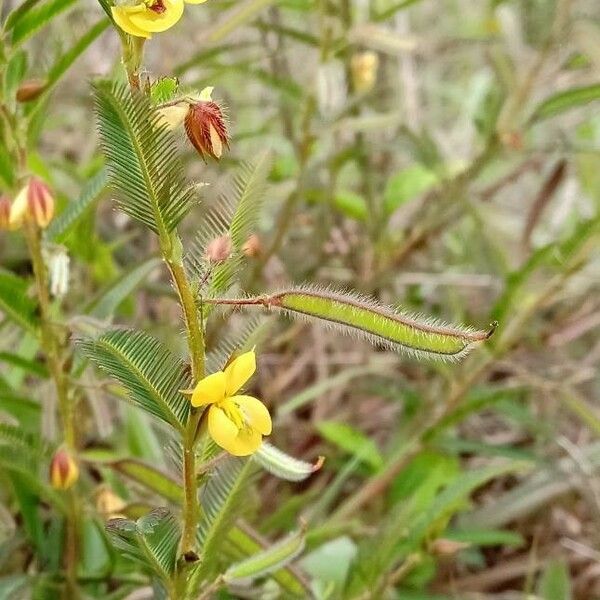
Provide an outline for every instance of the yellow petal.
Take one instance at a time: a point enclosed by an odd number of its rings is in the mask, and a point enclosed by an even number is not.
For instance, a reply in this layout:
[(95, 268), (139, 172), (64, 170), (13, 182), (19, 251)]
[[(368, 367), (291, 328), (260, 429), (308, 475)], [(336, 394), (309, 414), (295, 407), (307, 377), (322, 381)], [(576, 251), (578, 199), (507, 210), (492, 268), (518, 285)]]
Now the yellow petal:
[(229, 400), (237, 404), (244, 415), (246, 421), (251, 428), (255, 429), (260, 433), (264, 435), (269, 435), (272, 430), (272, 421), (268, 410), (264, 404), (259, 400), (251, 396), (241, 395), (230, 397)]
[(262, 435), (257, 430), (249, 428), (241, 429), (238, 434), (227, 447), (223, 446), (229, 453), (235, 456), (247, 456), (256, 452), (262, 443)]
[(228, 451), (237, 437), (239, 430), (222, 409), (213, 405), (208, 410), (208, 430), (210, 435), (217, 444)]
[(198, 100), (203, 101), (212, 101), (212, 93), (215, 87), (211, 86), (207, 86), (201, 90), (198, 96)]
[(250, 378), (254, 373), (256, 369), (256, 359), (254, 351), (250, 351), (241, 355), (235, 359), (225, 368), (226, 384), (226, 396), (233, 396)]
[(136, 26), (131, 21), (130, 16), (130, 12), (125, 9), (129, 7), (111, 7), (111, 11), (113, 19), (118, 26), (124, 31), (129, 34), (137, 37), (150, 38), (150, 33)]
[(129, 14), (129, 18), (132, 24), (142, 31), (153, 32), (162, 32), (168, 29), (177, 23), (183, 14), (184, 6), (183, 0), (163, 0), (165, 11), (160, 14), (149, 8), (141, 13)]
[(212, 124), (210, 124), (209, 129), (212, 151), (216, 158), (220, 158), (222, 155), (222, 143), (220, 137), (218, 133)]
[(206, 377), (199, 381), (194, 390), (191, 399), (192, 406), (196, 407), (216, 403), (222, 401), (225, 396), (226, 378), (224, 372), (219, 371)]
[(9, 220), (9, 228), (15, 228), (19, 227), (22, 225), (26, 218), (28, 210), (28, 188), (26, 185), (18, 194), (12, 204), (10, 209)]
[(189, 105), (186, 103), (181, 103), (171, 106), (158, 109), (157, 112), (159, 116), (159, 123), (171, 131), (182, 125), (189, 109)]

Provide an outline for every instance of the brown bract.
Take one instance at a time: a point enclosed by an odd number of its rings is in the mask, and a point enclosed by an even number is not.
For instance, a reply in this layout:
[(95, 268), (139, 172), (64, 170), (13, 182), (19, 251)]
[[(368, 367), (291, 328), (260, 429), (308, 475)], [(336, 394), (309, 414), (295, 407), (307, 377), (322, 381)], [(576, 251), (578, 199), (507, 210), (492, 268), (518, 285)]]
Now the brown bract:
[(194, 104), (191, 104), (185, 118), (185, 130), (190, 141), (203, 159), (206, 154), (216, 159), (220, 158), (223, 150), (223, 146), (229, 148), (229, 139), (225, 120), (221, 109), (215, 102), (209, 101), (201, 101)]
[(5, 195), (0, 196), (0, 229), (8, 229), (9, 227), (10, 219), (11, 201), (9, 197)]

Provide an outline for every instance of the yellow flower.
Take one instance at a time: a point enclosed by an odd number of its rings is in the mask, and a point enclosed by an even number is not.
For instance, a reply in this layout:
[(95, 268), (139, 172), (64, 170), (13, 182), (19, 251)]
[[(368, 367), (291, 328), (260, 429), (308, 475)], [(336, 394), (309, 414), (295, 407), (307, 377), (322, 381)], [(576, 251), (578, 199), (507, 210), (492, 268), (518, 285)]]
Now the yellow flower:
[(270, 435), (272, 428), (272, 422), (268, 411), (262, 402), (253, 397), (245, 395), (236, 395), (242, 386), (246, 383), (256, 370), (255, 352), (251, 351), (241, 355), (230, 363), (224, 370), (212, 374), (199, 381), (192, 394), (191, 401), (193, 407), (208, 406), (208, 431), (215, 442), (231, 454), (237, 456), (246, 456), (255, 452), (261, 445), (263, 435)]
[(127, 2), (111, 7), (112, 16), (116, 24), (125, 32), (136, 37), (150, 38), (153, 33), (162, 32), (170, 28), (177, 23), (183, 14), (184, 6), (184, 0), (135, 0), (131, 2)]
[(115, 22), (122, 30), (131, 35), (144, 38), (150, 38), (152, 33), (165, 31), (177, 23), (183, 14), (184, 3), (199, 4), (206, 2), (206, 0), (117, 0), (117, 5), (110, 8)]

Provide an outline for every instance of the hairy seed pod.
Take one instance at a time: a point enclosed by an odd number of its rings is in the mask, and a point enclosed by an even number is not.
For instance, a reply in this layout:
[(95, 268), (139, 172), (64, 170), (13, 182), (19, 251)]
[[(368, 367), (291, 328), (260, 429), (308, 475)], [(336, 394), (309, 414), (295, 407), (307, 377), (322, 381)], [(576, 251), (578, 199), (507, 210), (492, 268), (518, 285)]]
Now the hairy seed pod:
[(345, 334), (357, 335), (375, 343), (382, 344), (392, 349), (401, 349), (417, 356), (427, 356), (450, 360), (458, 360), (464, 356), (474, 347), (490, 338), (499, 324), (495, 321), (488, 330), (477, 330), (467, 327), (446, 324), (435, 319), (415, 315), (380, 304), (369, 298), (358, 294), (311, 286), (304, 286), (299, 288), (264, 296), (234, 299), (221, 298), (212, 300), (214, 304), (243, 306), (258, 305), (282, 310), (291, 314), (297, 314), (309, 319), (321, 321)]
[(65, 449), (61, 447), (54, 455), (51, 461), (50, 470), (50, 481), (53, 488), (59, 490), (67, 490), (76, 482), (79, 476), (79, 469), (72, 455)]
[(184, 121), (186, 133), (190, 141), (203, 159), (206, 154), (218, 160), (222, 155), (223, 147), (229, 147), (229, 140), (228, 133), (224, 117), (221, 109), (218, 104), (212, 101), (201, 101), (190, 105)]

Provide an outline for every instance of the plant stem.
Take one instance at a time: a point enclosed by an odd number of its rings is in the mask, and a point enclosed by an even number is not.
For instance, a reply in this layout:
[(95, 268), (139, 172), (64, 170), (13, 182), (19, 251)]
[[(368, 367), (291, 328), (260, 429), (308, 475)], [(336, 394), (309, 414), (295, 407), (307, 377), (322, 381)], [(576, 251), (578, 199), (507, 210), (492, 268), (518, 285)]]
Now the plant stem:
[[(67, 368), (67, 362), (63, 354), (63, 343), (52, 324), (51, 307), (51, 301), (48, 289), (48, 276), (46, 266), (43, 260), (40, 229), (32, 223), (25, 223), (24, 231), (32, 263), (40, 309), (40, 340), (55, 386), (58, 402), (58, 407), (61, 420), (64, 442), (70, 452), (76, 453), (76, 436), (73, 407), (69, 397)], [(74, 598), (78, 596), (77, 587), (78, 525), (79, 511), (77, 497), (74, 490), (69, 490), (69, 515), (66, 526), (66, 537), (64, 557), (67, 587), (65, 591), (65, 598)]]
[[(183, 264), (181, 241), (176, 231), (170, 234), (162, 231), (159, 234), (159, 243), (162, 255), (169, 268), (172, 280), (177, 292), (185, 323), (193, 379), (194, 384), (205, 375), (205, 353), (204, 332), (194, 294)], [(196, 536), (199, 514), (197, 491), (196, 462), (195, 448), (197, 439), (197, 432), (202, 414), (202, 410), (192, 408), (182, 439), (183, 451), (183, 471), (184, 499), (182, 511), (183, 524), (179, 551), (185, 560), (195, 560)], [(121, 33), (123, 63), (132, 90), (147, 92), (141, 89), (139, 73), (143, 58), (144, 39)]]
[[(193, 408), (183, 438), (183, 480), (184, 486), (183, 529), (180, 544), (180, 552), (183, 556), (194, 553), (196, 545), (196, 532), (199, 514), (197, 495), (196, 461), (195, 450), (198, 426), (203, 412)], [(181, 259), (170, 257), (167, 261), (175, 287), (176, 287), (186, 326), (192, 370), (192, 378), (195, 383), (205, 375), (205, 359), (204, 336), (203, 328), (192, 289), (184, 268)], [(181, 242), (176, 237), (175, 245), (180, 248)]]
[(125, 69), (127, 73), (129, 83), (131, 88), (139, 91), (141, 87), (139, 73), (143, 58), (143, 51), (145, 39), (121, 33), (122, 53), (122, 58)]

